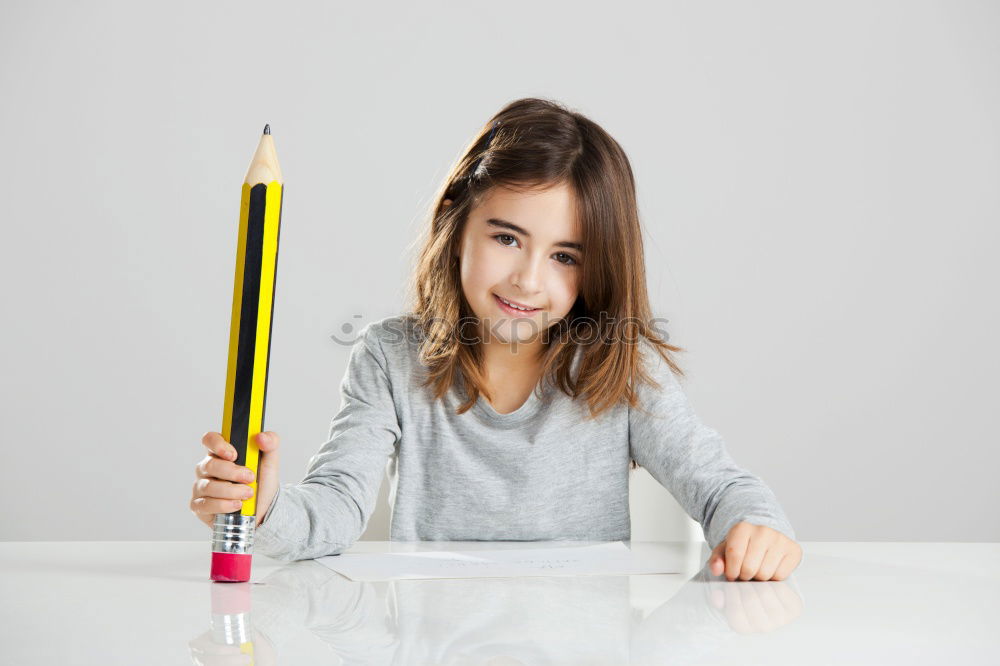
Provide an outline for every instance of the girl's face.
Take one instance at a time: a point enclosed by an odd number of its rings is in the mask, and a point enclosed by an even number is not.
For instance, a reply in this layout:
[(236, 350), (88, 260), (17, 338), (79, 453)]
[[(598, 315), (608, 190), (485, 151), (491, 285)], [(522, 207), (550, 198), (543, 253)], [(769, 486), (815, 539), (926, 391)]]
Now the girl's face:
[[(483, 342), (522, 343), (530, 347), (541, 343), (540, 333), (567, 315), (577, 298), (581, 275), (582, 253), (580, 226), (575, 213), (575, 198), (568, 184), (558, 184), (541, 191), (517, 192), (504, 187), (494, 187), (479, 206), (471, 210), (460, 240), (458, 253), (463, 294), (482, 324)], [(515, 310), (500, 299), (533, 309), (527, 312)]]

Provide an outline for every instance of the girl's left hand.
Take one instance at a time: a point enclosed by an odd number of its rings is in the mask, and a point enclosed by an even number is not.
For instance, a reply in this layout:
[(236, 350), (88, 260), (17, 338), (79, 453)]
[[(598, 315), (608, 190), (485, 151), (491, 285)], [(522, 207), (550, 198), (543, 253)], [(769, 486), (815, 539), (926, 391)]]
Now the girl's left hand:
[(708, 561), (711, 575), (720, 575), (725, 571), (727, 580), (733, 581), (738, 578), (743, 581), (754, 579), (761, 581), (775, 580), (780, 581), (788, 577), (802, 560), (802, 549), (798, 543), (774, 529), (745, 522), (739, 522), (732, 527), (726, 538), (714, 548)]

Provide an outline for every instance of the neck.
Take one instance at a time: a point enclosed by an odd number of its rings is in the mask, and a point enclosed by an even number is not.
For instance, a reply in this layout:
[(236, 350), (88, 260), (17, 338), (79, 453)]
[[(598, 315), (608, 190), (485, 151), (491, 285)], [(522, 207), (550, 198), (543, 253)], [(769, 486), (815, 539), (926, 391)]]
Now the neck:
[(544, 351), (544, 345), (539, 341), (528, 343), (506, 343), (495, 341), (482, 343), (484, 358), (487, 369), (492, 369), (504, 372), (526, 372), (537, 371), (541, 366), (541, 358)]

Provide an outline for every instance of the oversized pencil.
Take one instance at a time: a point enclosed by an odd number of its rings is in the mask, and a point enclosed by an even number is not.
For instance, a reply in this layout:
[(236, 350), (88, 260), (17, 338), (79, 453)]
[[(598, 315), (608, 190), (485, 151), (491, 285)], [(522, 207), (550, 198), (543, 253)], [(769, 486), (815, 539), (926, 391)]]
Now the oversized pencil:
[(256, 523), (258, 447), (254, 438), (263, 428), (283, 187), (283, 181), (269, 128), (267, 124), (247, 172), (242, 190), (230, 333), (222, 435), (237, 451), (236, 464), (245, 466), (254, 472), (255, 479), (249, 484), (255, 493), (252, 498), (243, 501), (240, 511), (215, 515), (212, 548), (211, 580), (242, 583), (250, 578), (254, 529)]

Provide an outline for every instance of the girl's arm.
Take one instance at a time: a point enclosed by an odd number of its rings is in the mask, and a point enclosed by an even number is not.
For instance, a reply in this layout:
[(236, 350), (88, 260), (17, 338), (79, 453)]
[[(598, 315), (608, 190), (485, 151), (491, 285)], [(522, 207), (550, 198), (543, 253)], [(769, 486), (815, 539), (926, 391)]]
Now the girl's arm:
[(265, 518), (256, 529), (254, 551), (284, 561), (308, 559), (339, 553), (353, 545), (362, 534), (373, 512), (388, 458), (394, 453), (401, 434), (387, 374), (385, 357), (377, 336), (369, 323), (361, 332), (351, 351), (346, 372), (341, 384), (342, 407), (332, 422), (328, 439), (310, 460), (306, 475), (301, 482), (280, 487)]
[(721, 435), (698, 419), (673, 372), (649, 343), (643, 340), (643, 354), (647, 361), (647, 371), (662, 387), (658, 389), (642, 382), (638, 387), (639, 405), (647, 414), (636, 408), (629, 409), (629, 441), (632, 458), (664, 486), (692, 518), (702, 525), (710, 549), (724, 540), (732, 526), (741, 521), (772, 528), (795, 540), (794, 532), (774, 494), (758, 477), (737, 465), (728, 453)]

